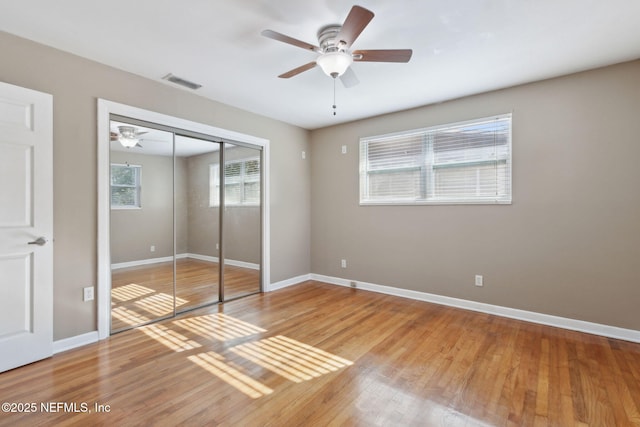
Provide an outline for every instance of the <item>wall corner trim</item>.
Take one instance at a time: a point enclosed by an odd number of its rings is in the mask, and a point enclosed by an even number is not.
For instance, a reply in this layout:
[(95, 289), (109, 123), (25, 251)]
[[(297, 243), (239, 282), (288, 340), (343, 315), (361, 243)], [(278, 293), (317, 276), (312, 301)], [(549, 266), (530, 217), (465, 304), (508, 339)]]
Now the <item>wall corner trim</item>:
[[(640, 343), (640, 331), (556, 316), (489, 304), (428, 293), (357, 281), (357, 288), (363, 290), (370, 291), (417, 300), (464, 309), (539, 324), (611, 338)], [(309, 279), (338, 286), (350, 287), (351, 280), (311, 273)]]
[(99, 339), (98, 331), (93, 331), (87, 333), (55, 341), (54, 340), (53, 347), (53, 354), (59, 353), (79, 347), (97, 342)]

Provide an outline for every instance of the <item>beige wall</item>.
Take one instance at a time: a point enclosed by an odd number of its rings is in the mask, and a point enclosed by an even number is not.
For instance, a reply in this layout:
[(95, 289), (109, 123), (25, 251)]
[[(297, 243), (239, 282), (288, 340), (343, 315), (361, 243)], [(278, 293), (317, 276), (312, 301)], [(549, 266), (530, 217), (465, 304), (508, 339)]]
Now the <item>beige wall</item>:
[(309, 246), (310, 226), (309, 197), (310, 175), (309, 162), (301, 160), (300, 151), (308, 150), (309, 136), (308, 131), (203, 98), (194, 93), (130, 74), (4, 33), (0, 32), (0, 80), (9, 83), (53, 94), (54, 103), (54, 339), (58, 340), (96, 330), (96, 307), (94, 302), (82, 303), (82, 287), (96, 284), (97, 186), (97, 97), (268, 139), (271, 143), (271, 259), (271, 281), (275, 282), (308, 273), (310, 269)]
[[(254, 263), (259, 263), (260, 257), (260, 239), (255, 237), (260, 236), (260, 225), (261, 219), (259, 206), (228, 206), (225, 211), (224, 218), (225, 259)], [(237, 146), (230, 147), (225, 148), (225, 161), (247, 159), (257, 157), (260, 155), (258, 151), (247, 147)], [(310, 245), (309, 241), (306, 241), (308, 247)]]
[[(127, 163), (141, 166), (141, 209), (111, 209), (111, 216), (111, 263), (118, 263), (143, 260), (153, 258), (173, 256), (173, 158), (168, 156), (153, 156), (135, 153), (117, 152), (111, 151), (111, 163)], [(182, 209), (176, 209), (176, 227), (184, 226), (184, 220), (185, 214)], [(176, 177), (184, 176), (180, 171), (180, 165), (184, 166), (184, 162), (176, 162)], [(150, 251), (151, 245), (155, 246), (155, 252)], [(176, 179), (177, 184), (182, 180)]]
[[(188, 239), (187, 252), (194, 254), (219, 257), (219, 253), (215, 245), (219, 238), (219, 208), (210, 206), (209, 199), (209, 185), (210, 165), (219, 163), (219, 151), (190, 157), (187, 159), (188, 179)], [(261, 221), (260, 206), (228, 206), (224, 211), (225, 237), (225, 258), (230, 260), (247, 262), (256, 264), (260, 264)], [(259, 152), (253, 149), (241, 147), (227, 148), (224, 155), (226, 159), (239, 159), (258, 156)]]
[(188, 167), (188, 159), (184, 157), (175, 157), (175, 179), (174, 183), (175, 189), (175, 225), (176, 253), (179, 254), (187, 253), (189, 244), (188, 236), (189, 232), (189, 217), (188, 198), (189, 190)]
[(201, 255), (218, 257), (219, 252), (215, 245), (219, 240), (219, 208), (210, 206), (209, 179), (209, 164), (219, 163), (219, 151), (188, 157), (187, 160), (188, 180), (189, 186), (187, 202), (189, 223), (188, 232), (188, 252)]
[[(640, 168), (637, 163), (640, 156), (640, 61), (624, 64), (324, 129), (312, 131), (312, 225), (311, 248), (313, 273), (414, 290), (621, 327), (640, 330), (638, 306), (640, 299)], [(513, 205), (504, 206), (358, 206), (358, 138), (509, 112), (513, 112)], [(484, 275), (484, 287), (474, 287), (474, 274)], [(340, 267), (341, 258), (347, 259), (347, 270)], [(348, 146), (348, 154), (341, 154), (341, 145)]]

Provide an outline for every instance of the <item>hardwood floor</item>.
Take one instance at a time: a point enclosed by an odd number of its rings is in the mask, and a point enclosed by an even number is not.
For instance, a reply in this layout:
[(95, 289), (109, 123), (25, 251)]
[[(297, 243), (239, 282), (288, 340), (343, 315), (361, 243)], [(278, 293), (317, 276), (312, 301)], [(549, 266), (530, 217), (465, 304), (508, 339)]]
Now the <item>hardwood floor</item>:
[[(636, 344), (364, 291), (309, 282), (275, 292), (257, 295), (188, 313), (182, 316), (112, 336), (108, 339), (0, 375), (0, 401), (37, 404), (37, 413), (0, 413), (0, 425), (165, 425), (300, 426), (349, 425), (378, 426), (640, 426), (640, 344)], [(52, 401), (68, 405), (67, 411), (45, 413)], [(70, 413), (74, 403), (81, 411), (83, 402), (92, 413)], [(109, 412), (96, 412), (96, 403), (101, 406)]]
[[(173, 315), (173, 261), (114, 270), (112, 274), (112, 331), (117, 331)], [(188, 258), (176, 260), (176, 310), (179, 312), (219, 301), (219, 267), (217, 263)], [(258, 292), (260, 288), (260, 271), (225, 264), (225, 299)]]

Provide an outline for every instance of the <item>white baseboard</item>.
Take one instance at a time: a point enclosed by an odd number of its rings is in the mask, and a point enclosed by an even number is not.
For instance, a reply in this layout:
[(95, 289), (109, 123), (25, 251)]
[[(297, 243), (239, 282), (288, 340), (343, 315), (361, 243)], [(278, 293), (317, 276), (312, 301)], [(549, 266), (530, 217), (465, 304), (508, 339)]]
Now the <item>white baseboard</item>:
[[(168, 262), (174, 261), (172, 255), (167, 257), (163, 257), (117, 263), (111, 264), (112, 270), (153, 264), (157, 263)], [(177, 259), (189, 258), (218, 263), (219, 259), (218, 257), (191, 253), (176, 254)], [(242, 261), (227, 259), (224, 264), (256, 270), (260, 270), (260, 264), (252, 263)]]
[(188, 253), (184, 254), (185, 259), (186, 258), (190, 258), (208, 262), (218, 263), (219, 262), (219, 258), (214, 256), (203, 255), (199, 254)]
[[(545, 325), (618, 339), (640, 343), (640, 331), (556, 316), (483, 303), (428, 293), (397, 288), (369, 283), (357, 281), (357, 288), (364, 290), (433, 303), (465, 309)], [(311, 274), (309, 279), (350, 288), (351, 280), (315, 274)]]
[(306, 281), (311, 280), (311, 274), (307, 274), (292, 278), (270, 284), (266, 290), (265, 288), (265, 292), (269, 292), (285, 288), (291, 286), (299, 284)]
[(169, 262), (173, 261), (172, 255), (167, 257), (150, 258), (148, 259), (131, 261), (111, 264), (111, 267), (113, 270), (131, 267), (154, 264), (156, 263)]
[(58, 340), (53, 342), (53, 353), (55, 354), (69, 350), (89, 344), (96, 343), (99, 339), (98, 332), (96, 331), (91, 332), (79, 335), (64, 339)]
[(260, 265), (255, 263), (251, 263), (247, 262), (228, 259), (226, 259), (225, 262), (226, 265), (236, 266), (238, 267), (256, 270), (260, 270)]
[[(229, 259), (225, 259), (225, 264), (238, 267), (251, 269), (256, 270), (260, 270), (260, 265), (255, 263), (250, 263), (248, 262)], [(203, 255), (199, 254), (187, 253), (184, 257), (206, 261), (211, 262), (215, 262), (215, 263), (219, 262), (219, 258), (214, 256)]]

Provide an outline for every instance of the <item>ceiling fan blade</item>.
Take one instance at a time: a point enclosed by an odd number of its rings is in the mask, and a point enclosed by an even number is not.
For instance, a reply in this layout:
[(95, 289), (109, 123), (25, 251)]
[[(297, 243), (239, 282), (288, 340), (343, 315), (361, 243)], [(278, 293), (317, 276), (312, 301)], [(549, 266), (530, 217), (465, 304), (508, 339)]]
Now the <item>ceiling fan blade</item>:
[(351, 67), (349, 67), (340, 77), (340, 79), (342, 83), (345, 88), (350, 88), (358, 84), (359, 80)]
[(399, 62), (406, 63), (411, 59), (412, 53), (412, 49), (393, 49), (389, 50), (357, 50), (352, 52), (354, 61), (371, 62)]
[(264, 30), (260, 33), (265, 37), (282, 42), (308, 50), (317, 52), (321, 51), (319, 47), (313, 45), (305, 42), (285, 35), (271, 30)]
[(317, 65), (315, 61), (308, 63), (289, 71), (278, 76), (280, 78), (289, 78), (297, 75), (305, 71), (309, 70), (313, 68)]
[(367, 9), (357, 5), (352, 7), (351, 11), (345, 20), (336, 40), (345, 42), (347, 48), (352, 45), (359, 35), (374, 17), (374, 13)]

